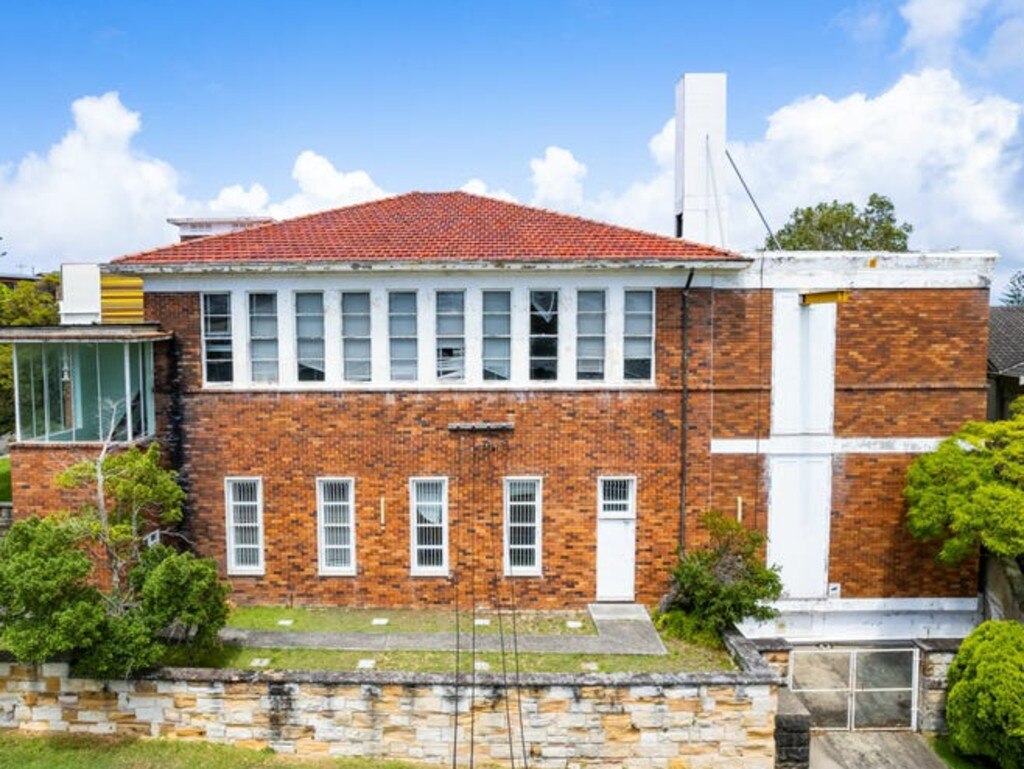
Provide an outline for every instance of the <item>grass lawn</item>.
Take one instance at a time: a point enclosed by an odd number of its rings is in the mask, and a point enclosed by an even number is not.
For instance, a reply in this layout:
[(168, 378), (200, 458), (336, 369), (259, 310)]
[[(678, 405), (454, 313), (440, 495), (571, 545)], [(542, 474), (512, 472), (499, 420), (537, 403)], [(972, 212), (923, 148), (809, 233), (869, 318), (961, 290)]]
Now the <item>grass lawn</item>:
[[(418, 652), (386, 652), (251, 648), (226, 646), (192, 662), (171, 650), (164, 664), (225, 668), (252, 668), (286, 670), (356, 670), (360, 660), (373, 659), (376, 670), (445, 673), (454, 671), (454, 653), (430, 651)], [(520, 671), (525, 673), (538, 672), (708, 672), (735, 669), (726, 652), (699, 646), (675, 639), (663, 639), (669, 654), (665, 656), (556, 654), (519, 654)], [(502, 673), (501, 655), (496, 653), (477, 654), (477, 661), (488, 663), (490, 673)], [(460, 669), (468, 673), (472, 661), (465, 649), (460, 656)], [(506, 664), (510, 674), (514, 669), (514, 657), (506, 653)], [(252, 665), (255, 659), (270, 660), (267, 666)]]
[(276, 769), (280, 767), (307, 767), (318, 769), (418, 769), (423, 765), (403, 762), (354, 759), (319, 760), (289, 758), (266, 752), (195, 742), (152, 740), (131, 740), (78, 736), (25, 736), (0, 731), (0, 767), (16, 769)]
[(0, 502), (10, 502), (12, 498), (11, 485), (11, 471), (10, 456), (0, 458)]
[(954, 749), (947, 736), (940, 736), (930, 740), (932, 746), (935, 751), (947, 764), (952, 769), (994, 769), (994, 765), (983, 759), (963, 756)]
[[(327, 608), (292, 608), (277, 606), (248, 606), (235, 608), (229, 617), (228, 626), (256, 630), (294, 631), (369, 632), (381, 633), (396, 632), (455, 632), (455, 613), (450, 610), (402, 610)], [(516, 612), (516, 627), (519, 635), (596, 635), (596, 630), (587, 612)], [(497, 634), (500, 629), (498, 614), (488, 611), (477, 611), (477, 620), (488, 620), (490, 624), (475, 624), (477, 633)], [(459, 622), (462, 632), (469, 633), (474, 626), (470, 612), (460, 612)], [(511, 633), (511, 615), (504, 611), (500, 617), (506, 633)], [(373, 625), (373, 619), (387, 618), (387, 625)], [(278, 623), (282, 620), (291, 620), (292, 624), (283, 626)], [(580, 627), (568, 627), (567, 622), (581, 623)]]

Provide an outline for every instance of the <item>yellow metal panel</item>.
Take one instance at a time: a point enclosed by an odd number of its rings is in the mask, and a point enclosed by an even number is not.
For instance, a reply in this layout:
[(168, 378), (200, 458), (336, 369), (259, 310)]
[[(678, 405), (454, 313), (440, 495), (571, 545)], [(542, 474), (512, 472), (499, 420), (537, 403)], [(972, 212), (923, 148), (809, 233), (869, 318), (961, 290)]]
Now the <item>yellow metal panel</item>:
[(101, 274), (101, 322), (107, 324), (119, 324), (138, 323), (144, 321), (143, 298), (143, 282), (140, 277), (116, 274)]
[(800, 295), (800, 301), (803, 306), (820, 304), (845, 302), (849, 300), (851, 293), (847, 290), (840, 290), (838, 291), (828, 291), (804, 293)]

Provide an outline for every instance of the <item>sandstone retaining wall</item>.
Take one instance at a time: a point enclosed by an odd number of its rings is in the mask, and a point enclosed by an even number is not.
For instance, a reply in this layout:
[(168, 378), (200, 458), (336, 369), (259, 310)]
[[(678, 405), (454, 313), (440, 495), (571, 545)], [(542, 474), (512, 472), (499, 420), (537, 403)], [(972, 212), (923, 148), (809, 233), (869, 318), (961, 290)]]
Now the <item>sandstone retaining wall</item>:
[(475, 730), (475, 759), (487, 763), (510, 764), (509, 717), (516, 762), (521, 761), (523, 742), (533, 767), (638, 767), (768, 769), (775, 764), (774, 726), (777, 701), (777, 679), (770, 672), (654, 675), (524, 675), (521, 689), (506, 688), (499, 676), (478, 676), (474, 688), (463, 677), (457, 690), (452, 675), (401, 674), (378, 672), (263, 672), (168, 668), (136, 681), (100, 681), (71, 677), (65, 663), (34, 667), (0, 661), (0, 727), (32, 732), (71, 732), (205, 740), (289, 753), (397, 758), (436, 763), (450, 762), (456, 727), (460, 763), (470, 762), (469, 729)]

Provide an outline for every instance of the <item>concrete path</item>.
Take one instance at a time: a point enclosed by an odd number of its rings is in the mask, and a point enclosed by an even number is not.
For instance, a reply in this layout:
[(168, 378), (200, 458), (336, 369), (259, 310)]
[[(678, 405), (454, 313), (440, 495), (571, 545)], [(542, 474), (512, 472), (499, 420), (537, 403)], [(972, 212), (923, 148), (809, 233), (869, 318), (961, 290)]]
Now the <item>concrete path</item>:
[(937, 756), (921, 735), (909, 732), (861, 732), (833, 732), (813, 734), (811, 742), (810, 769), (949, 769), (944, 761)]
[[(552, 635), (548, 636), (520, 635), (516, 642), (508, 631), (504, 637), (505, 651), (510, 653), (517, 649), (522, 653), (603, 654), (665, 655), (667, 652), (644, 607), (634, 604), (594, 604), (588, 607), (597, 630), (597, 636)], [(454, 651), (456, 647), (456, 633), (381, 633), (282, 631), (257, 631), (229, 627), (220, 631), (219, 638), (225, 644), (247, 647), (320, 649), (344, 651)], [(501, 652), (501, 635), (493, 633), (477, 633), (475, 643), (477, 652)], [(459, 635), (459, 649), (469, 650), (473, 642), (471, 635), (464, 632)]]

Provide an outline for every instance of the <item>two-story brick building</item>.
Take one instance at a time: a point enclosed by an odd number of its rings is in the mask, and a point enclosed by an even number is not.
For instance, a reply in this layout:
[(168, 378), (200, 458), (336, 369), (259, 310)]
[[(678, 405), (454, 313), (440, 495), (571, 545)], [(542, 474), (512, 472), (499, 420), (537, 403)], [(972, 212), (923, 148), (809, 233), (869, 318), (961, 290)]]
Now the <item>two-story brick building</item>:
[(94, 445), (111, 423), (119, 441), (161, 440), (189, 490), (186, 531), (200, 553), (218, 558), (240, 601), (337, 605), (446, 605), (458, 584), (482, 603), (506, 600), (513, 587), (522, 606), (556, 608), (603, 600), (658, 601), (679, 547), (701, 542), (700, 513), (715, 508), (769, 534), (767, 558), (781, 564), (787, 589), (783, 633), (825, 637), (855, 624), (902, 635), (966, 623), (976, 609), (977, 577), (973, 567), (943, 568), (903, 527), (902, 482), (909, 461), (967, 419), (984, 416), (988, 254), (739, 254), (460, 193), (413, 194), (188, 242), (115, 260), (105, 272), (142, 277), (146, 325), (103, 324), (103, 312), (54, 329), (15, 330), (20, 431), (12, 452), (15, 515), (50, 512), (61, 504), (51, 476)]
[[(902, 485), (909, 462), (967, 420), (985, 417), (988, 289), (994, 253), (739, 253), (461, 193), (413, 193), (282, 222), (240, 220), (220, 224), (228, 231), (117, 259), (104, 268), (67, 266), (60, 328), (0, 331), (15, 343), (19, 433), (11, 451), (15, 516), (43, 514), (74, 503), (53, 484), (54, 473), (97, 447), (104, 434), (126, 443), (159, 439), (188, 490), (185, 532), (199, 553), (216, 558), (238, 601), (359, 606), (451, 605), (457, 593), (483, 605), (515, 601), (523, 608), (579, 607), (596, 600), (656, 602), (666, 589), (677, 551), (702, 543), (701, 514), (714, 508), (768, 534), (767, 560), (781, 565), (786, 592), (779, 621), (745, 631), (808, 640), (962, 635), (977, 618), (977, 566), (944, 567), (905, 530)], [(702, 204), (682, 189), (677, 207), (688, 235)], [(708, 141), (725, 133), (721, 127), (690, 119), (681, 135)], [(709, 215), (698, 240), (713, 240)]]

